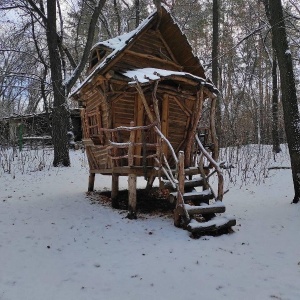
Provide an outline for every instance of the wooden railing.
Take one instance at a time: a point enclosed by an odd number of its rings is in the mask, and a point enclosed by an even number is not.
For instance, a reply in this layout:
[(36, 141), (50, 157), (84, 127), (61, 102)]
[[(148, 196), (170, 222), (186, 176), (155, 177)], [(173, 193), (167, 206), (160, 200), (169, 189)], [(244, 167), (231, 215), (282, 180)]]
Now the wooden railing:
[[(119, 166), (121, 165), (120, 161), (124, 159), (128, 161), (127, 166), (131, 167), (135, 165), (140, 165), (135, 163), (135, 159), (145, 159), (156, 158), (161, 146), (157, 141), (152, 143), (140, 142), (135, 142), (137, 131), (143, 131), (154, 130), (156, 123), (144, 126), (134, 126), (134, 122), (130, 122), (130, 126), (121, 126), (111, 129), (105, 128), (101, 128), (100, 131), (105, 133), (108, 144), (104, 145), (108, 152), (108, 155), (113, 162), (114, 165)], [(125, 142), (120, 142), (119, 137), (122, 131), (126, 131), (129, 132), (129, 140)], [(153, 154), (144, 154), (151, 150), (152, 150)], [(120, 153), (119, 149), (124, 149), (123, 153)], [(143, 152), (144, 155), (139, 154), (138, 152)], [(135, 150), (139, 147), (140, 151)]]
[[(175, 153), (174, 149), (169, 141), (160, 130), (157, 125), (157, 122), (153, 122), (152, 124), (144, 126), (135, 126), (132, 121), (129, 126), (120, 126), (112, 129), (104, 128), (100, 128), (99, 131), (105, 133), (108, 143), (104, 145), (94, 145), (97, 147), (104, 148), (108, 151), (108, 155), (113, 162), (114, 165), (119, 166), (121, 165), (120, 161), (124, 159), (128, 161), (127, 165), (131, 167), (141, 164), (135, 163), (135, 159), (142, 159), (144, 160), (153, 158), (158, 168), (162, 170), (163, 174), (168, 178), (174, 188), (176, 188), (177, 180), (174, 175), (174, 170), (172, 170), (169, 164), (165, 153), (162, 152), (163, 144), (167, 145), (170, 154), (176, 165), (178, 164), (178, 159)], [(147, 131), (152, 130), (155, 132), (156, 142), (152, 143), (139, 142), (135, 142), (137, 133), (139, 131)], [(125, 142), (118, 141), (118, 136), (123, 131), (129, 132), (129, 139)], [(156, 152), (145, 156), (145, 154), (151, 150)], [(120, 154), (119, 149), (122, 149), (124, 153)], [(139, 152), (143, 153), (143, 155), (136, 154)], [(140, 151), (135, 150), (140, 147)]]
[[(174, 189), (178, 188), (177, 187), (177, 180), (174, 176), (173, 172), (169, 164), (165, 153), (161, 152), (159, 156), (160, 157), (155, 158), (155, 160), (159, 167), (170, 182)], [(164, 142), (167, 146), (169, 150), (176, 165), (178, 164), (178, 160), (175, 153), (174, 149), (169, 141), (159, 129), (156, 125), (154, 128), (160, 140), (161, 149), (163, 149), (164, 148), (162, 146)]]
[(220, 167), (217, 163), (207, 151), (201, 142), (197, 134), (196, 133), (195, 137), (197, 144), (198, 145), (202, 155), (207, 159), (215, 170), (217, 174), (218, 178), (218, 190), (217, 195), (215, 195), (216, 200), (218, 200), (222, 201), (224, 193), (224, 180), (222, 172)]

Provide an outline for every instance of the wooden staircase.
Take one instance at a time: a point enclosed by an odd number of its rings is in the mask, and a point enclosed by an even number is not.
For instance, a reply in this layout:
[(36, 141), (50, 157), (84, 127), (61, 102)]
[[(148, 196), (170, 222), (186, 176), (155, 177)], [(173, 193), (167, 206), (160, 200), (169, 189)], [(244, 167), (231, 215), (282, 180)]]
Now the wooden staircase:
[[(180, 151), (178, 156), (176, 174), (174, 177), (172, 175), (168, 176), (168, 180), (163, 181), (164, 187), (170, 189), (170, 201), (176, 203), (176, 207), (174, 211), (174, 226), (181, 227), (191, 232), (193, 236), (198, 237), (202, 235), (216, 235), (232, 231), (231, 227), (237, 224), (234, 218), (223, 215), (227, 208), (222, 201), (223, 197), (223, 176), (220, 167), (209, 154), (196, 136), (197, 143), (200, 148), (202, 157), (206, 157), (210, 164), (215, 170), (206, 176), (207, 172), (204, 173), (203, 158), (198, 167), (200, 174), (194, 176), (189, 175), (189, 169), (184, 169), (184, 152)], [(215, 193), (209, 183), (208, 178), (215, 173), (218, 175), (218, 192)]]
[[(198, 177), (191, 180), (185, 179), (184, 184), (184, 193), (178, 197), (178, 191), (171, 192), (169, 196), (171, 202), (176, 202), (176, 207), (174, 211), (174, 225), (177, 227), (181, 227), (191, 232), (194, 236), (209, 235), (216, 235), (225, 232), (229, 232), (232, 226), (236, 225), (236, 219), (222, 215), (226, 210), (225, 204), (220, 200), (216, 199), (214, 193), (210, 188), (199, 191), (193, 188), (199, 188), (203, 187), (203, 179)], [(164, 182), (166, 187), (169, 186), (168, 182)]]

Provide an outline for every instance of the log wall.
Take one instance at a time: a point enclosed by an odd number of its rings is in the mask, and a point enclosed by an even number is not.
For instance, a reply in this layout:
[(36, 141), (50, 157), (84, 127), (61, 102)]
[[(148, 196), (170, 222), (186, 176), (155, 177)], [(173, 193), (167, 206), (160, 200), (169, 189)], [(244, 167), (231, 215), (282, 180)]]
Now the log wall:
[(170, 142), (177, 153), (180, 149), (181, 149), (185, 141), (187, 133), (188, 128), (190, 124), (190, 116), (187, 111), (186, 114), (179, 105), (178, 102), (183, 100), (177, 100), (175, 97), (171, 96), (169, 98), (169, 111), (168, 138)]
[(135, 51), (135, 52), (144, 54), (148, 54), (161, 58), (169, 60), (172, 60), (171, 56), (163, 41), (158, 32), (157, 32), (153, 30), (148, 30), (148, 31), (144, 33), (130, 49), (131, 51)]

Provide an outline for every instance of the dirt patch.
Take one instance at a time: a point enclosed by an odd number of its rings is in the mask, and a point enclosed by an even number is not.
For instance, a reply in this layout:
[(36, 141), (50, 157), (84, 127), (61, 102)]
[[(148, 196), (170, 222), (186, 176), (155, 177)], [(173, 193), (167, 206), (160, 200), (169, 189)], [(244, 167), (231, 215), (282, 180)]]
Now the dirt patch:
[[(166, 216), (173, 217), (174, 204), (171, 204), (167, 198), (167, 195), (157, 188), (153, 188), (149, 191), (144, 189), (137, 189), (137, 213), (162, 216)], [(95, 191), (87, 193), (87, 197), (90, 198), (93, 204), (100, 203), (104, 205), (111, 206), (111, 191)], [(119, 190), (118, 201), (119, 205), (118, 209), (122, 211), (127, 211), (128, 207), (128, 190)]]

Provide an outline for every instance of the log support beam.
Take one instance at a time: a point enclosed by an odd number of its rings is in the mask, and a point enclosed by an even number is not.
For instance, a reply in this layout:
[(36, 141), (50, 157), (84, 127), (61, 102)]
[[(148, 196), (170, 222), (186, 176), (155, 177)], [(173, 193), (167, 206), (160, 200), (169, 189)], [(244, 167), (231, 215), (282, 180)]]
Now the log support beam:
[(88, 187), (88, 191), (90, 192), (94, 191), (95, 174), (96, 173), (90, 173), (89, 178)]
[(118, 196), (119, 188), (119, 175), (114, 173), (112, 175), (112, 186), (111, 191), (112, 207), (115, 208), (119, 208)]
[(136, 213), (136, 174), (129, 174), (128, 179), (128, 213), (127, 218), (131, 219), (135, 219), (137, 218)]
[(151, 175), (148, 179), (147, 181), (146, 190), (149, 191), (152, 189), (154, 181), (156, 177), (155, 175)]

